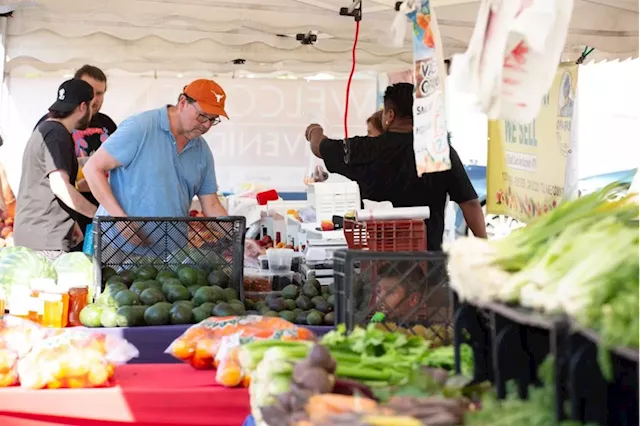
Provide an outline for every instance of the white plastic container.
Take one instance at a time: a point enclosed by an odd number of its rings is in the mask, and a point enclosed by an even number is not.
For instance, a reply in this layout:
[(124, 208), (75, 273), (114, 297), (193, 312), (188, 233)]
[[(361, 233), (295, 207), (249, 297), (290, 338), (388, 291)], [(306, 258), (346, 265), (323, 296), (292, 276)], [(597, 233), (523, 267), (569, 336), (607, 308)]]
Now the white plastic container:
[(282, 248), (282, 249), (267, 249), (267, 255), (269, 266), (269, 270), (274, 273), (279, 272), (284, 272), (291, 271), (292, 261), (295, 252), (291, 249)]
[(359, 210), (361, 207), (361, 201), (359, 187), (357, 183), (351, 181), (342, 183), (315, 183), (308, 186), (308, 191), (307, 198), (310, 205), (316, 210), (316, 220), (319, 222), (323, 220), (331, 220), (334, 215), (342, 216), (347, 212)]

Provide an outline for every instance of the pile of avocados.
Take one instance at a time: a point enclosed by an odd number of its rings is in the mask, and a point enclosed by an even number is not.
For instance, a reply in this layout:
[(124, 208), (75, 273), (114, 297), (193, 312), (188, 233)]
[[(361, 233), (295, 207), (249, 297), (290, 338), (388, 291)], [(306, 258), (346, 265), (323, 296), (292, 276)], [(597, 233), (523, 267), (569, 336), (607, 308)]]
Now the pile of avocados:
[(285, 287), (280, 294), (276, 293), (269, 294), (264, 301), (257, 301), (254, 306), (248, 306), (253, 302), (249, 300), (245, 301), (249, 313), (253, 313), (266, 316), (280, 317), (296, 324), (317, 326), (322, 325), (331, 325), (335, 324), (333, 285), (324, 287), (315, 279), (310, 279), (302, 287), (292, 284)]
[(154, 266), (145, 265), (133, 270), (127, 270), (117, 273), (111, 268), (104, 268), (102, 274), (105, 287), (94, 303), (84, 308), (80, 315), (80, 322), (87, 327), (124, 327), (152, 325), (185, 324), (194, 324), (212, 316), (232, 316), (245, 314), (245, 305), (240, 301), (236, 290), (228, 287), (230, 281), (228, 276), (222, 268), (217, 268), (207, 271), (184, 265), (178, 267), (175, 271), (167, 270), (158, 271)]
[(263, 302), (247, 299), (243, 304), (235, 289), (229, 287), (230, 279), (222, 267), (215, 267), (208, 271), (185, 265), (172, 270), (158, 270), (153, 266), (145, 265), (133, 270), (124, 270), (119, 273), (108, 267), (102, 270), (104, 289), (93, 303), (84, 308), (80, 315), (80, 322), (87, 327), (123, 327), (192, 324), (198, 323), (212, 316), (230, 316), (251, 314), (280, 317), (294, 323), (305, 325), (334, 325), (333, 289), (321, 286), (317, 280), (309, 280), (302, 288), (294, 284), (286, 286), (282, 292), (269, 294)]

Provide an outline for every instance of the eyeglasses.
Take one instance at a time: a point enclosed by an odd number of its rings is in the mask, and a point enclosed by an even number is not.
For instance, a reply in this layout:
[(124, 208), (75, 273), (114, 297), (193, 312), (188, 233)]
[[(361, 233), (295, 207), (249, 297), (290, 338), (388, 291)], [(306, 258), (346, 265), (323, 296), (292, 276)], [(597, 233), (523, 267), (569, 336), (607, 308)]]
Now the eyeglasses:
[(221, 120), (219, 116), (211, 117), (209, 117), (202, 112), (198, 107), (196, 107), (195, 103), (190, 103), (198, 113), (197, 120), (199, 122), (204, 124), (210, 122), (211, 126), (215, 126), (221, 122)]

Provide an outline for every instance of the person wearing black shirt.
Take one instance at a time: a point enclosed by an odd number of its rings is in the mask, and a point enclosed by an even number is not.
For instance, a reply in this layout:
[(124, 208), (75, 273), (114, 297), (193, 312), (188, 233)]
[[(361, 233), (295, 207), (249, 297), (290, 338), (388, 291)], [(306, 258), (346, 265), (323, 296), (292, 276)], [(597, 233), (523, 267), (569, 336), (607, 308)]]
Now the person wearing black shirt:
[(62, 83), (57, 92), (57, 100), (50, 108), (49, 118), (43, 122), (35, 129), (25, 147), (22, 165), (22, 175), (19, 187), (14, 232), (14, 241), (17, 246), (23, 246), (36, 251), (53, 260), (82, 242), (83, 234), (76, 220), (78, 214), (88, 217), (93, 217), (97, 209), (75, 187), (78, 170), (78, 161), (76, 157), (72, 132), (76, 129), (86, 129), (91, 119), (91, 104), (94, 97), (93, 89), (89, 83), (79, 79), (72, 79)]
[[(84, 65), (76, 71), (74, 78), (83, 80), (90, 84), (93, 88), (95, 96), (92, 106), (92, 117), (87, 129), (75, 129), (72, 135), (75, 145), (75, 153), (76, 157), (81, 158), (90, 157), (101, 145), (108, 137), (116, 131), (117, 127), (113, 120), (108, 116), (100, 112), (104, 99), (107, 87), (107, 78), (104, 72), (95, 66), (88, 65)], [(94, 197), (84, 179), (81, 179), (78, 183), (78, 188), (84, 197), (90, 201), (96, 206), (100, 205)], [(86, 233), (86, 227), (92, 222), (92, 218), (86, 218), (80, 215), (78, 222), (83, 232)], [(48, 118), (49, 114), (45, 114), (37, 123), (35, 128)], [(73, 249), (79, 251), (83, 248), (81, 245)]]
[(358, 183), (361, 193), (361, 198), (373, 201), (389, 201), (396, 207), (430, 206), (430, 217), (427, 223), (427, 249), (431, 251), (441, 251), (444, 229), (444, 219), (447, 196), (460, 205), (466, 221), (476, 236), (486, 238), (485, 222), (480, 203), (457, 152), (451, 147), (452, 169), (445, 171), (417, 176), (413, 140), (413, 85), (406, 83), (398, 83), (387, 88), (384, 97), (383, 124), (384, 132), (378, 137), (353, 137), (346, 140), (334, 140), (326, 137), (321, 126), (314, 124), (307, 126), (306, 137), (310, 142), (312, 153), (323, 160), (329, 172), (338, 173)]

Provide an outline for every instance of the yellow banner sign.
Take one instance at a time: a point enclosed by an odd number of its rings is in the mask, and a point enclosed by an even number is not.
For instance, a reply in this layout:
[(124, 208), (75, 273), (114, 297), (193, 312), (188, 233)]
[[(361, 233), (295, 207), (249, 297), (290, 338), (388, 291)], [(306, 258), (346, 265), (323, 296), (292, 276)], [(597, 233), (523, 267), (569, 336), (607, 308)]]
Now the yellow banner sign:
[(555, 208), (565, 195), (565, 186), (570, 168), (569, 163), (573, 149), (571, 126), (574, 115), (574, 106), (578, 77), (578, 64), (563, 64), (559, 68), (548, 94), (544, 97), (542, 106), (535, 120), (527, 125), (501, 121), (489, 121), (489, 143), (487, 173), (487, 212), (494, 214), (502, 214), (510, 216), (522, 222), (526, 222)]

